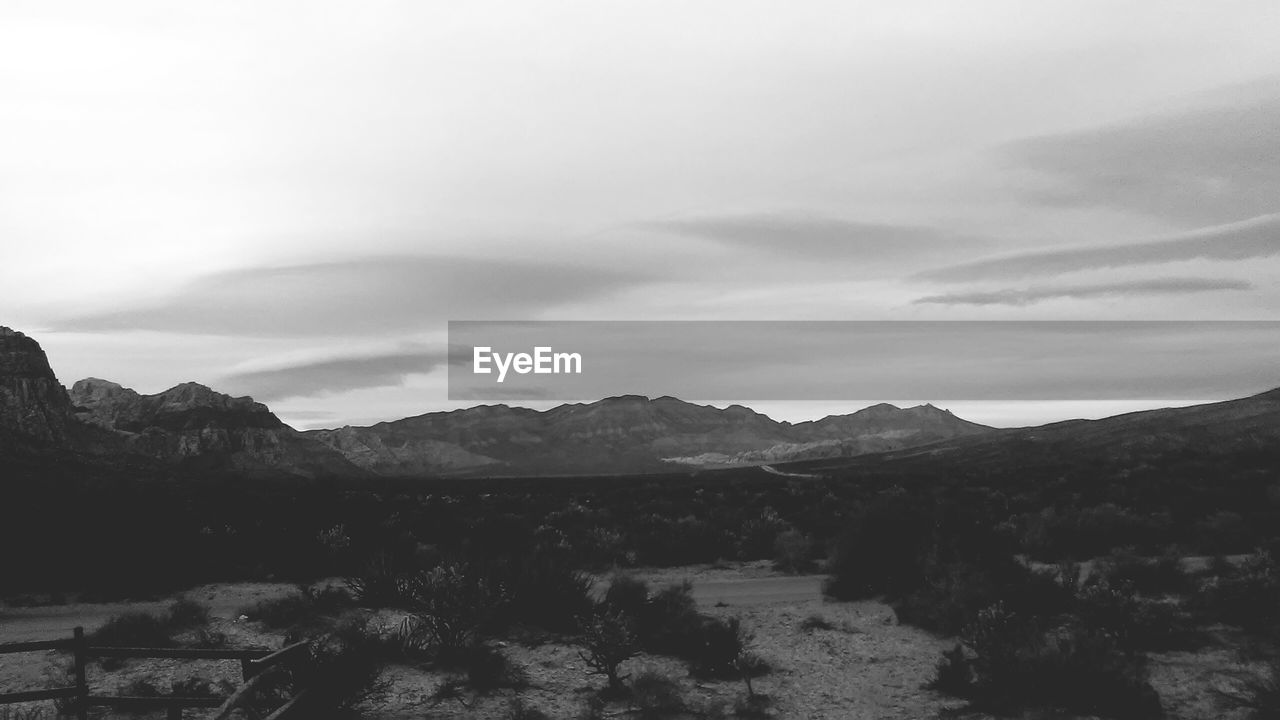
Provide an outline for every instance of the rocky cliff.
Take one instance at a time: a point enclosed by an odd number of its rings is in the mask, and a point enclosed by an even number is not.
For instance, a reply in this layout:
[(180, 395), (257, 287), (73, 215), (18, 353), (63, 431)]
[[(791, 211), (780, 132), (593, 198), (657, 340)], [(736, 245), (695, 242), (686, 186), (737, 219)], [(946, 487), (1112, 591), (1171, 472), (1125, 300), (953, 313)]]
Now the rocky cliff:
[(336, 451), (303, 436), (282, 422), (264, 405), (246, 397), (232, 397), (196, 383), (183, 383), (157, 394), (144, 395), (115, 383), (93, 377), (76, 382), (70, 393), (77, 420), (117, 433), (130, 451), (166, 461), (213, 469), (225, 469), (253, 473), (285, 473), (309, 477), (333, 475), (357, 476), (364, 474)]
[(44, 352), (36, 341), (19, 332), (0, 326), (0, 428), (40, 442), (61, 445), (68, 442), (72, 406), (65, 389), (58, 381)]

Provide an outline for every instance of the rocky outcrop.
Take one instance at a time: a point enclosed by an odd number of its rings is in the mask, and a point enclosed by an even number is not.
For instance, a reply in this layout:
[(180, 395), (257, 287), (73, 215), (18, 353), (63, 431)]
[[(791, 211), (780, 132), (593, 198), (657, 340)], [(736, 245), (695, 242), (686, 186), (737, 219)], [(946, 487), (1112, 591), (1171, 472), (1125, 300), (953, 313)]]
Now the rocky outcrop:
[(0, 327), (0, 429), (10, 431), (42, 443), (61, 445), (67, 444), (72, 420), (71, 404), (66, 390), (58, 381), (43, 350), (37, 342), (23, 334), (6, 327)]
[(305, 476), (357, 476), (364, 474), (337, 452), (287, 426), (264, 405), (246, 397), (232, 397), (196, 383), (184, 383), (157, 394), (144, 395), (115, 383), (93, 377), (76, 382), (69, 394), (78, 420), (117, 433), (130, 451), (173, 463), (183, 463), (213, 470), (224, 469), (253, 473), (279, 473)]

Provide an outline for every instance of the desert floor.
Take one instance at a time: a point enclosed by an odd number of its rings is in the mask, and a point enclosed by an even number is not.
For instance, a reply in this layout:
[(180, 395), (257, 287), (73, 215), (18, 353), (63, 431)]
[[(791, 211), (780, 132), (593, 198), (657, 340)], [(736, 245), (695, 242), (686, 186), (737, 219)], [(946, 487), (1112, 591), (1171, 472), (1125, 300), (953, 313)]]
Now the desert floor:
[[(771, 697), (773, 717), (821, 720), (933, 718), (964, 703), (924, 688), (942, 652), (955, 642), (897, 623), (893, 611), (882, 602), (827, 602), (820, 594), (821, 576), (788, 576), (775, 573), (766, 562), (713, 567), (702, 566), (634, 572), (656, 587), (686, 579), (694, 583), (694, 593), (703, 612), (738, 617), (755, 635), (754, 649), (773, 666), (774, 672), (755, 681), (755, 691)], [(1229, 642), (1196, 652), (1153, 654), (1150, 674), (1169, 718), (1176, 720), (1244, 719), (1244, 712), (1223, 707), (1212, 688), (1225, 686), (1231, 674), (1252, 668), (1251, 660)], [(529, 644), (507, 642), (504, 651), (529, 675), (530, 686), (518, 692), (523, 701), (557, 719), (577, 718), (587, 697), (604, 685), (602, 679), (585, 675), (583, 662), (572, 647), (557, 643)], [(506, 717), (515, 691), (499, 691), (466, 703), (431, 698), (445, 677), (412, 665), (393, 665), (385, 672), (391, 686), (380, 702), (368, 705), (366, 716), (399, 720), (438, 718), (496, 719)], [(166, 601), (0, 609), (0, 643), (68, 637), (76, 624), (90, 631), (113, 616), (129, 610), (163, 610)], [(284, 638), (240, 617), (241, 609), (259, 600), (293, 591), (291, 584), (241, 583), (200, 586), (182, 594), (212, 607), (211, 629), (227, 634), (230, 647), (280, 647)], [(136, 679), (147, 678), (160, 687), (191, 676), (239, 682), (239, 668), (236, 662), (136, 660), (110, 672), (91, 664), (89, 677), (96, 691), (112, 694)], [(633, 675), (650, 667), (680, 681), (690, 702), (704, 708), (721, 707), (729, 711), (746, 694), (741, 682), (701, 682), (691, 679), (681, 662), (655, 655), (629, 660), (625, 670)], [(68, 658), (63, 653), (44, 652), (0, 656), (0, 692), (39, 688), (56, 681)], [(812, 615), (821, 615), (835, 629), (803, 630), (801, 623)], [(401, 620), (392, 612), (380, 612), (375, 621), (389, 629)], [(606, 714), (621, 717), (629, 716), (625, 703), (614, 703)], [(208, 711), (188, 710), (186, 718), (202, 717)], [(50, 707), (43, 718), (53, 720)]]

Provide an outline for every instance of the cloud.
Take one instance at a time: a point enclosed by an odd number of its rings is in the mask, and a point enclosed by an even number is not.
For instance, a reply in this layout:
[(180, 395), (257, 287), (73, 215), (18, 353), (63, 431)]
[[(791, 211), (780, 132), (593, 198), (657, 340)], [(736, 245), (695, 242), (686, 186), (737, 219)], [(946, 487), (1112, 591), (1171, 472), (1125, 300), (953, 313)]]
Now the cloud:
[(288, 398), (327, 395), (356, 389), (402, 385), (408, 374), (427, 373), (447, 362), (446, 354), (418, 351), (407, 351), (377, 355), (340, 357), (304, 362), (274, 368), (231, 373), (221, 378), (218, 384), (236, 394), (248, 394), (261, 402)]
[(332, 262), (234, 270), (198, 278), (160, 304), (117, 311), (82, 315), (53, 323), (56, 330), (87, 332), (146, 330), (200, 334), (277, 337), (376, 335), (429, 327), (450, 318), (531, 317), (545, 309), (604, 296), (645, 279), (630, 271), (579, 267), (563, 262), (557, 264), (459, 257), (387, 256)]
[(1280, 85), (1275, 77), (1220, 93), (1214, 103), (1082, 131), (1027, 139), (1002, 147), (1001, 154), (1015, 164), (1039, 174), (1031, 183), (1020, 178), (1019, 193), (1036, 204), (1067, 206), (1101, 206), (1199, 224), (1227, 222), (1280, 211)]
[(710, 216), (639, 223), (640, 228), (703, 238), (727, 245), (767, 251), (775, 253), (821, 259), (840, 258), (855, 258), (870, 260), (972, 244), (972, 240), (959, 237), (930, 227), (858, 222), (807, 214), (761, 213), (753, 214)]
[(1190, 278), (1164, 278), (1108, 283), (1056, 286), (1022, 289), (1009, 289), (996, 291), (956, 293), (928, 296), (915, 300), (914, 304), (982, 305), (1006, 305), (1023, 306), (1047, 300), (1064, 298), (1077, 299), (1111, 296), (1182, 294), (1226, 290), (1248, 290), (1254, 288), (1251, 283), (1240, 279)]
[(1052, 275), (1085, 270), (1166, 263), (1199, 259), (1218, 260), (1242, 260), (1280, 255), (1280, 215), (1273, 214), (1235, 223), (1200, 229), (1157, 240), (1105, 246), (1093, 246), (1069, 249), (1027, 252), (955, 265), (917, 274), (916, 279), (945, 282), (956, 282)]

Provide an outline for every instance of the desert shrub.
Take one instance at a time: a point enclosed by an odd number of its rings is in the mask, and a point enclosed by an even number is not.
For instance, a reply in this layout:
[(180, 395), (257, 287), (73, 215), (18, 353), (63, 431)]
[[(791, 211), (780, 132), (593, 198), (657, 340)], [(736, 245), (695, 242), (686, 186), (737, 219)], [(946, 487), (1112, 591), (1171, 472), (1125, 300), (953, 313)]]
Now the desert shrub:
[(144, 612), (130, 612), (112, 618), (91, 634), (90, 639), (93, 645), (111, 647), (169, 647), (174, 645), (168, 618)]
[(354, 716), (353, 708), (361, 702), (378, 698), (388, 686), (380, 679), (386, 656), (386, 650), (378, 634), (370, 629), (368, 616), (353, 611), (338, 618), (326, 632), (309, 641), (311, 661), (294, 673), (292, 685), (293, 694), (308, 690), (308, 705), (313, 713), (323, 712), (332, 717)]
[(972, 672), (970, 668), (970, 661), (966, 656), (962, 645), (957, 644), (951, 651), (944, 651), (942, 659), (938, 662), (934, 679), (928, 684), (929, 688), (952, 695), (963, 696), (970, 691), (973, 680)]
[(228, 636), (224, 633), (206, 628), (198, 628), (190, 641), (187, 645), (194, 648), (213, 649), (225, 647), (229, 640)]
[(815, 613), (808, 616), (799, 624), (802, 631), (825, 630), (833, 630), (836, 626), (820, 614)]
[(306, 585), (299, 585), (294, 591), (281, 597), (264, 599), (250, 606), (241, 608), (239, 612), (251, 620), (260, 622), (266, 627), (273, 629), (291, 629), (293, 635), (305, 634), (305, 630), (322, 627), (326, 618), (335, 618), (353, 606), (351, 595), (342, 588), (329, 586), (316, 590)]
[(914, 507), (899, 493), (887, 493), (857, 514), (835, 542), (828, 565), (830, 576), (824, 585), (824, 593), (842, 600), (860, 599), (882, 595), (899, 596), (918, 586), (920, 557), (923, 547), (922, 538), (929, 538), (932, 524), (926, 513)]
[(899, 621), (940, 633), (953, 634), (975, 618), (980, 610), (998, 601), (1015, 611), (1049, 615), (1055, 615), (1069, 610), (1072, 602), (1072, 588), (1050, 573), (1038, 573), (1022, 566), (1009, 558), (992, 558), (980, 563), (960, 560), (944, 563), (927, 560), (922, 564), (918, 586), (891, 601)]
[(1266, 552), (1259, 552), (1241, 566), (1209, 580), (1202, 584), (1193, 598), (1191, 606), (1202, 620), (1234, 625), (1251, 632), (1274, 630), (1280, 622), (1280, 573), (1272, 556)]
[(605, 676), (608, 682), (607, 690), (611, 693), (621, 695), (625, 689), (623, 682), (625, 676), (620, 675), (620, 668), (623, 662), (639, 654), (640, 646), (627, 618), (617, 613), (601, 612), (582, 618), (579, 656), (589, 669), (588, 674)]
[(774, 567), (783, 572), (795, 574), (809, 571), (814, 567), (813, 554), (814, 543), (811, 537), (798, 530), (793, 528), (780, 533), (776, 537), (774, 543)]
[(404, 601), (404, 595), (402, 591), (402, 570), (388, 553), (378, 553), (367, 561), (359, 575), (346, 578), (346, 583), (355, 599), (363, 606), (375, 608), (396, 606)]
[(679, 714), (686, 710), (687, 705), (682, 688), (679, 682), (653, 669), (646, 669), (636, 676), (631, 685), (631, 704), (641, 718), (663, 718)]
[(476, 641), (482, 629), (493, 620), (506, 598), (504, 589), (490, 584), (488, 580), (466, 573), (460, 564), (447, 563), (428, 570), (420, 571), (406, 578), (404, 585), (405, 596), (411, 613), (402, 623), (399, 633), (403, 646), (410, 651), (421, 651), (434, 644), (443, 655), (462, 652)]
[(981, 612), (961, 635), (971, 657), (956, 649), (946, 654), (934, 686), (970, 700), (972, 709), (1003, 714), (1038, 707), (1059, 708), (1075, 712), (1125, 719), (1158, 718), (1163, 714), (1157, 697), (1147, 680), (1141, 657), (1124, 651), (1108, 633), (1073, 618), (1046, 626), (1042, 621), (1011, 613), (999, 603)]
[(576, 717), (576, 720), (604, 720), (607, 707), (606, 701), (598, 696), (593, 694), (586, 697)]
[(509, 704), (506, 714), (503, 716), (504, 720), (551, 720), (550, 716), (538, 708), (528, 705), (520, 698), (513, 698)]
[(1112, 585), (1127, 584), (1136, 591), (1146, 594), (1160, 594), (1179, 593), (1187, 591), (1191, 585), (1188, 575), (1183, 569), (1178, 556), (1171, 552), (1151, 560), (1127, 551), (1115, 553), (1098, 561), (1098, 566), (1095, 572)]
[(744, 682), (748, 695), (754, 695), (753, 678), (769, 673), (772, 669), (764, 659), (750, 650), (754, 635), (743, 626), (737, 617), (719, 618), (704, 616), (691, 653), (683, 657), (689, 664), (691, 674), (698, 678), (740, 679)]
[(734, 717), (745, 718), (752, 720), (765, 720), (774, 716), (769, 711), (773, 703), (772, 698), (764, 695), (754, 694), (748, 694), (747, 696), (738, 698), (734, 703)]
[(252, 605), (241, 609), (240, 614), (247, 616), (250, 620), (260, 622), (266, 627), (272, 629), (283, 629), (314, 621), (316, 617), (315, 603), (309, 594), (302, 591), (295, 591), (281, 597), (264, 599)]
[(504, 606), (508, 620), (532, 625), (553, 631), (570, 632), (577, 628), (578, 618), (593, 611), (594, 602), (591, 596), (592, 580), (589, 575), (581, 571), (561, 553), (543, 552), (501, 565), (501, 575), (494, 579), (508, 590), (511, 602)]
[(701, 618), (692, 594), (692, 583), (686, 581), (670, 585), (654, 593), (642, 612), (635, 620), (640, 640), (645, 649), (653, 652), (684, 657), (692, 652), (691, 647), (696, 644), (696, 636), (701, 624)]
[(168, 625), (175, 630), (186, 630), (207, 625), (209, 620), (210, 610), (208, 606), (186, 597), (182, 597), (175, 600), (168, 608)]
[(650, 593), (648, 584), (643, 580), (631, 575), (620, 574), (613, 577), (603, 599), (603, 605), (609, 609), (637, 620), (645, 613)]
[(519, 689), (528, 685), (528, 678), (525, 672), (508, 658), (499, 648), (477, 643), (464, 649), (449, 659), (445, 666), (462, 670), (464, 674), (463, 679), (465, 685), (478, 693), (484, 693), (503, 688)]

